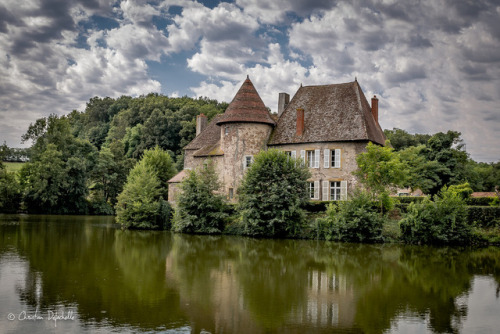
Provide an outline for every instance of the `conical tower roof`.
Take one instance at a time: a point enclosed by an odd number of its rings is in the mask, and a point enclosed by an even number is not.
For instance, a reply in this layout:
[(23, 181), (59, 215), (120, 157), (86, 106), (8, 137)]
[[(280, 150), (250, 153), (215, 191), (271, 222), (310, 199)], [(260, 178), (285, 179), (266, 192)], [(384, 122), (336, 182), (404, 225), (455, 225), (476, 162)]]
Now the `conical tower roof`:
[(274, 126), (275, 124), (263, 102), (250, 79), (247, 75), (247, 78), (244, 82), (227, 108), (223, 116), (218, 120), (216, 124), (219, 125), (226, 123), (244, 122), (249, 123), (262, 123), (269, 124)]

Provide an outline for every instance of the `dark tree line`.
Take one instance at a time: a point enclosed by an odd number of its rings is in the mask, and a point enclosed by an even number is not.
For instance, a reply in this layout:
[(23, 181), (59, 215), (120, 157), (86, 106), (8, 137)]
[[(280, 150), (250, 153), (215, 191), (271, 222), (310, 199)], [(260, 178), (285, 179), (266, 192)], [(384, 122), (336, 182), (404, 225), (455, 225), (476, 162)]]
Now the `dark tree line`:
[[(175, 162), (178, 169), (182, 169), (183, 161), (182, 147), (195, 137), (195, 117), (203, 112), (210, 119), (217, 114), (224, 112), (227, 104), (204, 98), (193, 99), (188, 97), (170, 98), (156, 93), (135, 98), (124, 96), (116, 99), (94, 97), (88, 102), (84, 111), (74, 111), (64, 116), (51, 115), (37, 120), (31, 124), (21, 139), (25, 142), (31, 141), (32, 145), (29, 151), (30, 161), (24, 164), (15, 177), (1, 166), (0, 185), (9, 184), (9, 190), (4, 185), (0, 191), (0, 212), (25, 211), (35, 213), (74, 214), (112, 214), (129, 172), (140, 159), (145, 151), (156, 147), (167, 152)], [(1, 149), (2, 161), (13, 151), (5, 145)], [(166, 188), (166, 180), (161, 179), (162, 187)]]

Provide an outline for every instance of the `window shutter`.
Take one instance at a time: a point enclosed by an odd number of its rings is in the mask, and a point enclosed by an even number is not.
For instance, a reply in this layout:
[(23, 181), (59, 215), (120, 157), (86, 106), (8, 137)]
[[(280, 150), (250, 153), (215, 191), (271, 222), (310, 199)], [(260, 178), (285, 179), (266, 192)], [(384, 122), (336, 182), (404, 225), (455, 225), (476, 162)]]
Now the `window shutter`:
[(341, 149), (335, 149), (335, 166), (333, 167), (337, 168), (340, 168), (341, 166)]
[(330, 150), (328, 149), (324, 149), (324, 168), (329, 168), (330, 166)]
[(340, 199), (343, 200), (347, 200), (347, 181), (341, 181), (341, 194)]
[(328, 201), (329, 199), (329, 181), (323, 181), (323, 193), (322, 200), (324, 201)]
[(319, 192), (320, 182), (318, 181), (314, 181), (314, 199), (319, 200)]
[(300, 157), (302, 161), (300, 162), (303, 164), (305, 164), (305, 150), (300, 150)]
[(291, 151), (291, 157), (294, 159), (296, 159), (296, 151)]
[(315, 152), (315, 159), (314, 168), (319, 168), (320, 164), (320, 149), (316, 149)]

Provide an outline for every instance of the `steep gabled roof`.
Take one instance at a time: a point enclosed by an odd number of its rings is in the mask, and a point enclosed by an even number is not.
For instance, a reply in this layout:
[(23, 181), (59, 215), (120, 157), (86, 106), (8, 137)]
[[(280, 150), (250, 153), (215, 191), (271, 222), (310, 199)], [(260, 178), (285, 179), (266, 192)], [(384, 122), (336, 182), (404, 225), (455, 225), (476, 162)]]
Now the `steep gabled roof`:
[(248, 77), (244, 82), (227, 108), (222, 118), (217, 121), (218, 125), (226, 123), (242, 122), (261, 123), (275, 125), (275, 121), (271, 118), (269, 113), (258, 93)]
[[(385, 137), (381, 128), (372, 115), (370, 107), (357, 81), (341, 84), (300, 87), (278, 120), (276, 126), (271, 135), (269, 145), (297, 143), (352, 141), (366, 140), (381, 144), (385, 143)], [(296, 136), (296, 108), (304, 108), (304, 130), (302, 136)]]
[(212, 120), (201, 133), (192, 140), (189, 144), (184, 147), (185, 150), (198, 150), (204, 148), (208, 146), (212, 146), (219, 142), (221, 133), (220, 126), (216, 125), (217, 121), (221, 119), (223, 115), (216, 115)]

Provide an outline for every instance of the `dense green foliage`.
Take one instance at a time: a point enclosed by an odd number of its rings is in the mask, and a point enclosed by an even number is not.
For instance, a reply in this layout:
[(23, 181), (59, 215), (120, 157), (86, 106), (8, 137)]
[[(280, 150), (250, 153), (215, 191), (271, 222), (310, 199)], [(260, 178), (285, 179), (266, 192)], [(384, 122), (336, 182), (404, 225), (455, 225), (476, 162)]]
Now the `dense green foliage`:
[(306, 188), (307, 180), (310, 176), (309, 170), (298, 161), (289, 157), (282, 151), (272, 149), (267, 151), (263, 151), (255, 156), (255, 160), (246, 173), (239, 191), (239, 210), (242, 223), (246, 234), (255, 236), (274, 237), (293, 236), (297, 234), (305, 217), (303, 207), (308, 200)]
[(396, 128), (391, 129), (393, 130), (385, 129), (384, 133), (386, 137), (390, 142), (395, 151), (399, 151), (410, 147), (414, 147), (426, 144), (431, 137), (431, 135), (427, 134), (411, 134), (404, 130)]
[(388, 141), (384, 147), (370, 143), (366, 146), (366, 152), (359, 154), (356, 158), (358, 169), (353, 174), (357, 176), (368, 191), (379, 201), (381, 212), (387, 211), (392, 208), (392, 201), (389, 195), (389, 191), (393, 191), (398, 186), (402, 186), (406, 181), (408, 177), (408, 170), (405, 163), (401, 161), (399, 155), (388, 145)]
[(14, 173), (9, 173), (4, 166), (0, 160), (0, 212), (5, 213), (16, 213), (19, 209), (22, 197), (22, 190), (20, 185)]
[(408, 211), (400, 223), (403, 241), (408, 243), (437, 244), (461, 244), (470, 242), (472, 234), (472, 225), (468, 221), (466, 204), (463, 198), (456, 192), (448, 188), (444, 187), (439, 194), (434, 196), (433, 200), (426, 198), (420, 202), (410, 204)]
[[(168, 172), (159, 174), (162, 196), (166, 198), (167, 187), (166, 182), (173, 174), (176, 166), (182, 170), (183, 162), (182, 147), (195, 137), (195, 117), (203, 112), (210, 119), (217, 114), (224, 112), (227, 104), (204, 98), (195, 99), (186, 97), (172, 98), (155, 94), (135, 98), (124, 96), (116, 99), (95, 97), (90, 100), (83, 112), (74, 111), (65, 116), (52, 115), (37, 120), (31, 124), (22, 138), (23, 142), (32, 141), (32, 146), (29, 150), (9, 148), (5, 143), (0, 147), (0, 160), (15, 161), (30, 158), (30, 162), (23, 165), (19, 175), (24, 210), (34, 213), (81, 214), (113, 214), (113, 208), (117, 202), (117, 196), (122, 190), (130, 170), (148, 149), (158, 147), (169, 155)], [(151, 162), (152, 167), (167, 168)], [(18, 206), (15, 211), (22, 209), (17, 199)]]
[(384, 219), (377, 211), (376, 206), (372, 200), (370, 195), (365, 192), (359, 192), (350, 197), (349, 201), (341, 201), (335, 204), (330, 204), (327, 209), (326, 216), (320, 223), (324, 231), (325, 239), (329, 240), (349, 242), (363, 242), (370, 243), (382, 241), (382, 230)]
[(468, 206), (467, 209), (468, 221), (479, 227), (486, 228), (500, 228), (500, 207), (496, 206)]
[(177, 232), (212, 234), (220, 234), (224, 229), (225, 220), (227, 217), (225, 200), (223, 196), (217, 193), (220, 187), (214, 167), (213, 163), (209, 162), (202, 166), (197, 170), (189, 170), (188, 175), (181, 184), (179, 193), (177, 199), (177, 205), (175, 211), (173, 230)]
[[(153, 229), (170, 229), (171, 211), (170, 205), (166, 200), (161, 180), (165, 176), (160, 173), (169, 172), (163, 169), (163, 167), (173, 163), (167, 153), (156, 150), (146, 151), (144, 157), (131, 171), (124, 186), (123, 190), (118, 197), (116, 206), (117, 222), (126, 228)], [(164, 161), (160, 161), (163, 156)], [(161, 168), (157, 169), (159, 165)]]
[(399, 155), (401, 161), (407, 165), (409, 176), (404, 185), (413, 189), (420, 189), (426, 194), (435, 194), (443, 187), (468, 182), (473, 191), (494, 191), (496, 186), (500, 186), (500, 162), (492, 163), (478, 163), (470, 159), (465, 149), (465, 145), (459, 132), (454, 131), (440, 132), (433, 135), (412, 134), (400, 129), (394, 129), (384, 131), (392, 146)]

